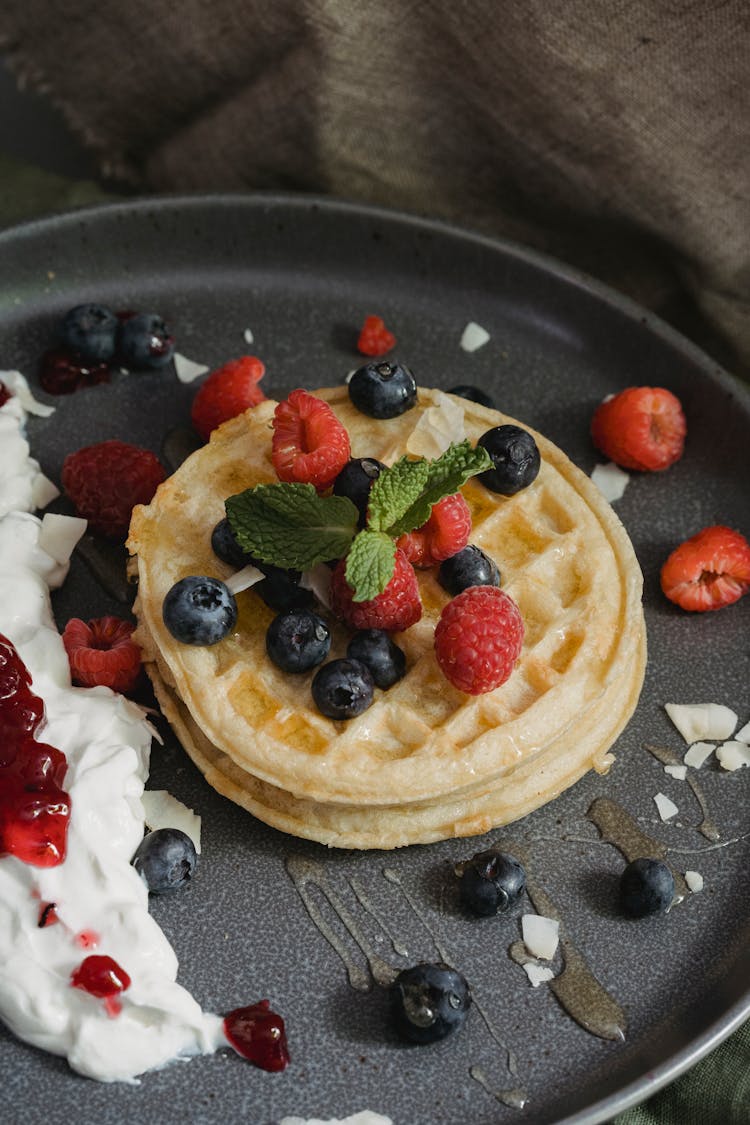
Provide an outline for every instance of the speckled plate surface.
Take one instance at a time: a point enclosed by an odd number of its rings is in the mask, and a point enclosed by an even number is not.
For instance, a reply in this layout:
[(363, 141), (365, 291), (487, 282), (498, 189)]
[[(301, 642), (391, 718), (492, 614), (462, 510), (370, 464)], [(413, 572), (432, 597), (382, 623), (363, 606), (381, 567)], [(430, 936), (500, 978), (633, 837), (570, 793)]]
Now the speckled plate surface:
[[(160, 312), (174, 329), (180, 353), (211, 366), (249, 350), (264, 358), (268, 394), (340, 381), (357, 362), (356, 335), (366, 313), (381, 314), (399, 338), (398, 352), (425, 385), (480, 384), (491, 391), (501, 409), (543, 431), (588, 472), (597, 460), (587, 435), (591, 411), (603, 396), (633, 383), (666, 385), (682, 398), (690, 431), (684, 459), (665, 474), (634, 476), (617, 506), (643, 566), (650, 655), (645, 688), (635, 717), (616, 745), (617, 763), (607, 779), (590, 775), (556, 802), (513, 826), (509, 834), (526, 849), (534, 873), (562, 914), (564, 932), (629, 1018), (624, 1044), (587, 1033), (565, 1013), (546, 984), (534, 990), (508, 953), (527, 903), (502, 919), (468, 920), (458, 908), (451, 865), (490, 844), (494, 835), (389, 853), (328, 852), (266, 828), (210, 790), (171, 737), (153, 752), (152, 787), (169, 789), (203, 816), (203, 857), (191, 889), (153, 904), (153, 912), (178, 951), (182, 980), (207, 1010), (220, 1011), (267, 996), (286, 1019), (293, 1064), (282, 1075), (267, 1075), (227, 1052), (146, 1075), (139, 1087), (97, 1085), (0, 1030), (3, 1120), (115, 1125), (126, 1120), (277, 1123), (284, 1116), (339, 1118), (368, 1107), (403, 1125), (600, 1122), (652, 1092), (693, 1063), (750, 1014), (750, 901), (744, 892), (750, 842), (750, 770), (727, 774), (711, 761), (697, 774), (706, 805), (722, 837), (715, 847), (698, 831), (703, 812), (689, 785), (666, 775), (645, 744), (686, 749), (664, 713), (663, 702), (723, 702), (750, 719), (748, 652), (750, 599), (717, 613), (691, 617), (667, 604), (658, 591), (658, 567), (675, 544), (709, 523), (727, 523), (750, 533), (750, 394), (690, 344), (634, 305), (573, 271), (525, 250), (412, 217), (301, 197), (226, 197), (154, 200), (81, 211), (0, 234), (0, 367), (22, 369), (36, 389), (35, 367), (63, 311), (84, 299)], [(368, 983), (367, 963), (321, 891), (312, 887), (313, 900), (342, 944), (343, 959), (314, 923), (288, 873), (287, 860), (300, 855), (318, 863), (322, 881), (355, 919), (353, 929), (397, 968), (446, 953), (468, 978), (479, 1002), (459, 1036), (429, 1048), (404, 1048), (389, 1031), (385, 991)], [(67, 451), (114, 436), (161, 450), (166, 433), (187, 422), (194, 388), (179, 383), (171, 367), (158, 374), (130, 375), (56, 401), (57, 413), (28, 427), (33, 452), (54, 480)], [(676, 868), (701, 872), (706, 887), (665, 916), (636, 923), (619, 917), (614, 898), (623, 860), (585, 816), (598, 796), (611, 797), (669, 850)], [(78, 557), (66, 587), (54, 597), (57, 619), (124, 611)], [(458, 345), (469, 319), (488, 329), (490, 342), (470, 355)], [(662, 824), (652, 798), (660, 790), (676, 801), (678, 817)], [(497, 1095), (515, 1088), (525, 1091), (525, 1109), (506, 1107)]]

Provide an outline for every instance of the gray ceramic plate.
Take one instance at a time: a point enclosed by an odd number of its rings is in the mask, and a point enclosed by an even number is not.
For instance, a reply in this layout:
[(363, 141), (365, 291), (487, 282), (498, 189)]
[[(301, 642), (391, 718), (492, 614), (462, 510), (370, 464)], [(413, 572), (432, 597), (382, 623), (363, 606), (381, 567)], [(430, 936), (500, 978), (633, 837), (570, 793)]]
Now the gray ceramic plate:
[[(168, 788), (202, 815), (204, 850), (199, 874), (190, 891), (152, 906), (181, 958), (181, 979), (207, 1009), (221, 1011), (267, 996), (286, 1018), (293, 1062), (285, 1073), (271, 1076), (225, 1053), (147, 1075), (139, 1088), (98, 1085), (71, 1074), (65, 1064), (0, 1034), (4, 1119), (106, 1125), (127, 1120), (274, 1123), (287, 1114), (339, 1118), (368, 1107), (401, 1124), (603, 1121), (675, 1077), (736, 1027), (750, 1012), (750, 901), (745, 893), (749, 838), (748, 806), (750, 770), (727, 775), (709, 763), (699, 779), (724, 845), (713, 850), (697, 830), (701, 810), (686, 783), (671, 779), (644, 748), (647, 742), (685, 749), (661, 708), (667, 700), (727, 702), (747, 722), (750, 599), (718, 613), (690, 617), (668, 605), (658, 592), (658, 566), (674, 544), (707, 524), (722, 522), (750, 531), (750, 396), (686, 341), (644, 312), (587, 278), (525, 250), (399, 214), (295, 197), (218, 197), (148, 201), (72, 213), (0, 235), (0, 366), (33, 373), (61, 312), (84, 299), (161, 312), (174, 328), (181, 353), (212, 366), (246, 350), (244, 329), (254, 332), (252, 349), (266, 361), (268, 394), (339, 381), (357, 362), (355, 335), (366, 313), (380, 313), (399, 337), (398, 351), (425, 385), (479, 384), (491, 390), (502, 409), (543, 430), (587, 472), (596, 462), (587, 434), (592, 408), (605, 394), (634, 383), (667, 385), (682, 398), (690, 425), (686, 457), (666, 474), (635, 476), (617, 508), (634, 541), (644, 572), (651, 661), (637, 715), (617, 744), (617, 764), (607, 780), (592, 776), (512, 829), (563, 916), (565, 929), (601, 983), (628, 1013), (628, 1039), (618, 1044), (595, 1037), (570, 1020), (546, 985), (533, 990), (507, 950), (519, 934), (521, 907), (506, 919), (470, 920), (457, 909), (452, 864), (491, 842), (486, 838), (377, 854), (332, 852), (279, 835), (213, 794), (172, 741), (154, 751), (152, 785)], [(310, 918), (284, 866), (289, 855), (306, 855), (324, 866), (327, 879), (379, 955), (396, 966), (437, 957), (436, 943), (469, 978), (486, 1019), (475, 1009), (460, 1035), (428, 1049), (404, 1048), (388, 1029), (384, 990), (357, 991), (348, 982), (345, 959), (366, 978), (366, 964), (317, 891), (316, 901), (348, 951), (343, 961)], [(159, 451), (166, 431), (186, 421), (194, 388), (180, 385), (171, 368), (160, 374), (134, 375), (58, 400), (56, 415), (29, 425), (33, 451), (54, 480), (66, 451), (109, 437), (134, 439)], [(585, 817), (593, 798), (605, 794), (620, 803), (646, 831), (669, 845), (674, 865), (702, 873), (706, 888), (664, 917), (636, 923), (619, 918), (613, 899), (623, 860)], [(119, 610), (78, 559), (66, 589), (56, 599), (57, 618)], [(460, 350), (461, 331), (470, 319), (486, 327), (492, 339), (473, 355)], [(680, 807), (676, 822), (661, 824), (652, 798), (660, 790)], [(508, 1108), (494, 1096), (515, 1086), (527, 1091), (526, 1109)], [(515, 1054), (518, 1074), (509, 1073), (506, 1046)]]

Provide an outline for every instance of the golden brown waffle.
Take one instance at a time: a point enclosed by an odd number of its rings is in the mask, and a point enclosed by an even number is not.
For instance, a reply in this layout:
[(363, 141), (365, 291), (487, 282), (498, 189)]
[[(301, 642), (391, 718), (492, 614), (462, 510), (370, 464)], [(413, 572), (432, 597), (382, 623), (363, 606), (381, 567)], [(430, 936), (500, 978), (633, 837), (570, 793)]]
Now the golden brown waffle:
[[(448, 597), (430, 571), (419, 572), (424, 618), (398, 638), (407, 655), (407, 675), (356, 719), (335, 723), (317, 712), (309, 692), (312, 675), (290, 676), (277, 669), (265, 655), (265, 631), (273, 615), (251, 588), (238, 595), (239, 619), (233, 635), (206, 649), (178, 644), (164, 627), (160, 606), (172, 584), (188, 574), (230, 575), (211, 550), (210, 537), (227, 497), (253, 484), (273, 480), (270, 421), (276, 404), (270, 400), (225, 425), (161, 487), (151, 505), (135, 509), (128, 546), (138, 560), (138, 637), (163, 708), (186, 748), (214, 786), (265, 821), (298, 835), (348, 847), (385, 847), (481, 832), (519, 817), (551, 799), (592, 767), (605, 770), (612, 760), (607, 751), (636, 706), (646, 660), (640, 571), (625, 530), (597, 489), (553, 444), (535, 433), (543, 463), (536, 482), (512, 498), (498, 496), (473, 479), (463, 490), (475, 521), (472, 540), (494, 557), (502, 571), (504, 589), (518, 602), (527, 632), (520, 661), (507, 683), (484, 696), (468, 697), (447, 683), (435, 661), (432, 640), (435, 622)], [(318, 392), (333, 408), (350, 433), (353, 454), (391, 462), (401, 455), (422, 412), (440, 401), (440, 392), (420, 389), (417, 407), (396, 419), (375, 422), (352, 407), (345, 386)], [(474, 441), (490, 427), (513, 420), (466, 400), (456, 400), (464, 410), (465, 435)], [(343, 655), (348, 633), (336, 625), (331, 656)]]

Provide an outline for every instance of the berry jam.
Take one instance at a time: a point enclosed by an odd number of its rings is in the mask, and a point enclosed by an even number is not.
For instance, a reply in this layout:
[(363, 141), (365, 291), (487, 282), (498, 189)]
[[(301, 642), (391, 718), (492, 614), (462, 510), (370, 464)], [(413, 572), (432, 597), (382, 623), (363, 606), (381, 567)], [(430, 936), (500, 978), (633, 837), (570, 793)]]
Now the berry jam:
[(111, 370), (107, 362), (88, 361), (61, 349), (53, 349), (44, 353), (40, 362), (39, 371), (40, 384), (45, 391), (51, 394), (71, 394), (79, 389), (110, 381)]
[(46, 928), (59, 922), (59, 919), (56, 912), (56, 904), (49, 902), (41, 906), (39, 914), (38, 928)]
[(71, 985), (84, 991), (96, 997), (105, 999), (116, 996), (127, 989), (132, 984), (129, 976), (112, 957), (104, 955), (90, 955), (84, 959), (78, 967), (71, 974)]
[(230, 1011), (224, 1018), (224, 1033), (229, 1043), (240, 1055), (264, 1070), (275, 1072), (285, 1069), (289, 1062), (289, 1055), (283, 1018), (272, 1011), (268, 1000), (262, 1000), (256, 1004)]
[(0, 408), (11, 398), (11, 393), (2, 381), (0, 381)]
[(11, 642), (0, 634), (0, 855), (11, 854), (32, 866), (49, 867), (59, 865), (65, 857), (71, 802), (63, 787), (67, 766), (64, 754), (50, 745), (36, 741), (34, 735), (44, 717), (43, 702), (30, 691), (31, 677)]

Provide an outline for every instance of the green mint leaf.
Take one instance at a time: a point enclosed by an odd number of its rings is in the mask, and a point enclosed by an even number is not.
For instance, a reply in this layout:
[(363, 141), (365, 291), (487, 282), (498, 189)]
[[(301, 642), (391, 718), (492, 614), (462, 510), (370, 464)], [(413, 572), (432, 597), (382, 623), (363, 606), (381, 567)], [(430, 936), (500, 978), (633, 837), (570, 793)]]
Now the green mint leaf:
[(349, 550), (357, 530), (358, 510), (348, 498), (335, 496), (320, 497), (311, 484), (275, 483), (258, 485), (226, 499), (226, 510), (230, 525), (240, 546), (258, 560), (285, 568), (305, 570), (323, 561), (343, 557)]
[(483, 447), (473, 448), (469, 440), (451, 445), (442, 455), (433, 461), (409, 461), (404, 457), (390, 468), (383, 471), (374, 483), (370, 493), (368, 527), (385, 533), (395, 539), (423, 525), (429, 518), (433, 505), (443, 498), (456, 492), (473, 476), (492, 467), (492, 459)]
[(348, 555), (345, 574), (346, 581), (354, 591), (353, 601), (358, 602), (370, 600), (383, 592), (394, 572), (395, 541), (384, 533), (371, 530), (363, 530), (358, 533), (354, 540)]

